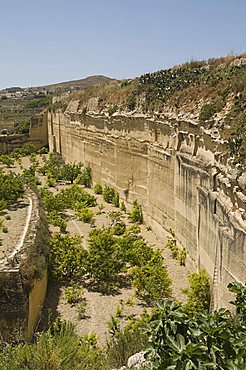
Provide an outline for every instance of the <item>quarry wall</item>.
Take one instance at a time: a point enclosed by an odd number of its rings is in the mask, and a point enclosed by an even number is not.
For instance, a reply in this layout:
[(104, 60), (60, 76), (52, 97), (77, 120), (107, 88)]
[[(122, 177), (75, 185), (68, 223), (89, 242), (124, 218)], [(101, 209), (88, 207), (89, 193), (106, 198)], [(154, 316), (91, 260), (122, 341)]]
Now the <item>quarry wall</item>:
[(156, 233), (161, 234), (172, 227), (179, 243), (188, 250), (187, 264), (191, 271), (205, 267), (212, 280), (212, 309), (230, 306), (231, 295), (226, 288), (230, 281), (246, 282), (246, 233), (245, 210), (246, 174), (230, 166), (230, 161), (221, 143), (192, 122), (178, 122), (173, 120), (153, 118), (119, 116), (107, 117), (96, 114), (91, 116), (80, 114), (74, 110), (74, 112), (56, 113), (47, 113), (49, 146), (50, 150), (60, 153), (66, 161), (80, 161), (91, 165), (94, 181), (113, 186), (119, 191), (121, 198), (130, 204), (137, 198), (144, 210), (146, 222), (152, 226)]
[(45, 230), (47, 230), (47, 226), (44, 221), (37, 196), (33, 191), (29, 190), (28, 194), (30, 201), (30, 217), (24, 237), (23, 243), (9, 256), (0, 261), (0, 334), (2, 339), (8, 341), (31, 340), (36, 327), (45, 298), (47, 286), (47, 255), (44, 254), (45, 249), (44, 244), (47, 243)]
[(34, 144), (36, 150), (48, 145), (48, 135), (46, 118), (46, 114), (40, 114), (32, 117), (29, 132), (28, 134), (16, 134), (8, 135), (4, 134), (0, 135), (0, 152), (7, 154), (29, 142)]

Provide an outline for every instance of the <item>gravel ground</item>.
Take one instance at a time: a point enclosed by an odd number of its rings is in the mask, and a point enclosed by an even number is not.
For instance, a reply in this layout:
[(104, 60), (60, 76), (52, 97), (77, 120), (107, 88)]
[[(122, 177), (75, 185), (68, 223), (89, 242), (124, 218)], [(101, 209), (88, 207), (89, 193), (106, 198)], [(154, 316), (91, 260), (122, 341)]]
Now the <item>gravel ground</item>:
[[(125, 302), (130, 298), (134, 298), (134, 290), (128, 287), (121, 288), (117, 293), (110, 295), (103, 295), (98, 292), (85, 289), (85, 296), (87, 302), (86, 315), (85, 319), (79, 320), (76, 308), (67, 303), (64, 297), (64, 293), (63, 288), (54, 283), (50, 282), (48, 289), (46, 301), (43, 311), (43, 317), (40, 324), (40, 328), (46, 327), (47, 323), (48, 311), (51, 310), (54, 317), (59, 317), (71, 321), (74, 325), (78, 334), (95, 332), (99, 338), (99, 343), (105, 343), (109, 335), (108, 330), (108, 323), (110, 316), (115, 314), (116, 308), (119, 304), (121, 300)], [(163, 255), (165, 264), (172, 280), (173, 298), (181, 302), (184, 298), (180, 290), (188, 285), (188, 271), (184, 266), (180, 266), (178, 262), (172, 258), (169, 249), (163, 249)], [(13, 248), (16, 243), (16, 234), (21, 236), (21, 232), (24, 228), (28, 207), (26, 206), (8, 212), (11, 216), (11, 220), (4, 221), (9, 230), (9, 234), (4, 234), (3, 248), (9, 253)], [(110, 221), (107, 214), (118, 209), (104, 202), (101, 196), (97, 196), (98, 206), (93, 208), (95, 215), (95, 226), (98, 227), (108, 226)], [(86, 241), (91, 227), (75, 218), (73, 211), (68, 211), (67, 215), (69, 218), (67, 230), (72, 234), (79, 234), (83, 236), (84, 245), (86, 248)], [(141, 225), (141, 234), (153, 248), (161, 248), (165, 245), (166, 239), (165, 233), (162, 239), (156, 237), (152, 230), (147, 230), (146, 225)], [(140, 315), (145, 306), (140, 300), (134, 299), (134, 306), (130, 306), (124, 305), (124, 315)], [(30, 163), (29, 158), (24, 158), (21, 164), (25, 167), (29, 167)], [(50, 188), (53, 192), (69, 186), (68, 184), (60, 184), (58, 188)], [(59, 231), (57, 227), (51, 226), (50, 228), (52, 232)], [(101, 203), (104, 207), (100, 213), (98, 207)], [(129, 226), (126, 214), (123, 221)], [(20, 168), (17, 166), (14, 172), (20, 172)], [(40, 176), (43, 185), (45, 177)], [(28, 204), (24, 198), (22, 205)], [(94, 195), (94, 191), (85, 189)], [(1, 233), (0, 238), (2, 237), (3, 233)]]

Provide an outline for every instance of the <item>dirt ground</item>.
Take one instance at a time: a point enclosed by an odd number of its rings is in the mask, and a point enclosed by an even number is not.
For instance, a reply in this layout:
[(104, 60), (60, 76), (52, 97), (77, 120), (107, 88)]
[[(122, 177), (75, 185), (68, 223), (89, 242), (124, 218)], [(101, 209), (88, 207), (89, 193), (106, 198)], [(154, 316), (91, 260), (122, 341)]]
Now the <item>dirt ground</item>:
[[(139, 316), (146, 307), (144, 303), (135, 298), (134, 291), (128, 285), (121, 288), (113, 294), (109, 295), (103, 295), (98, 292), (85, 289), (84, 296), (87, 302), (86, 315), (84, 319), (79, 319), (76, 306), (72, 307), (66, 300), (64, 296), (64, 289), (56, 283), (49, 282), (47, 295), (40, 322), (39, 328), (45, 327), (47, 323), (48, 312), (52, 312), (52, 317), (59, 317), (71, 321), (75, 326), (77, 334), (90, 333), (96, 333), (100, 343), (104, 343), (109, 337), (109, 331), (108, 322), (111, 316), (115, 315), (116, 307), (120, 305), (120, 302), (124, 302), (124, 316), (134, 315)], [(169, 273), (172, 283), (173, 298), (181, 302), (184, 298), (181, 292), (181, 289), (188, 286), (188, 270), (171, 257), (171, 252), (167, 249), (163, 248), (163, 253), (164, 261)], [(109, 226), (110, 220), (108, 216), (110, 212), (118, 210), (118, 209), (104, 201), (101, 195), (96, 195), (92, 189), (85, 190), (97, 197), (97, 206), (92, 208), (95, 216), (95, 227)], [(88, 235), (91, 229), (90, 225), (77, 220), (72, 210), (66, 212), (69, 219), (67, 229), (70, 234), (78, 234), (83, 236), (83, 242), (85, 248)], [(9, 230), (8, 237), (6, 237), (4, 243), (10, 244), (11, 235), (15, 234), (17, 224), (21, 231), (24, 226), (27, 209), (24, 207), (17, 212), (23, 212), (23, 214), (17, 214), (16, 219), (13, 215), (6, 225)], [(163, 234), (163, 238), (158, 238), (153, 231), (148, 228), (144, 223), (141, 227), (141, 234), (146, 241), (154, 248), (161, 248), (165, 245), (166, 239), (166, 234)], [(70, 185), (68, 184), (61, 183), (54, 188), (49, 189), (55, 192)], [(29, 158), (23, 158), (22, 165), (24, 168), (28, 168), (30, 164)], [(122, 217), (127, 226), (130, 226), (127, 215), (123, 213)], [(125, 304), (129, 298), (133, 299), (134, 305), (132, 306)], [(20, 166), (16, 165), (13, 169), (17, 173), (21, 171)], [(51, 232), (60, 231), (57, 227), (51, 226)], [(45, 178), (40, 176), (41, 182), (44, 186)]]

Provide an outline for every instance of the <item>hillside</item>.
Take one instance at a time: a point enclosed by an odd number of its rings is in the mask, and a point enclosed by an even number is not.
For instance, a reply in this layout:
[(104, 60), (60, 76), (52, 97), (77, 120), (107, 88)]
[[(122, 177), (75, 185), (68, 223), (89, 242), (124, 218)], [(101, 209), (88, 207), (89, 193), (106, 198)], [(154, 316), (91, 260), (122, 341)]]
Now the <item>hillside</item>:
[(110, 78), (105, 76), (100, 75), (96, 75), (94, 76), (90, 76), (83, 79), (68, 81), (52, 84), (39, 87), (36, 88), (38, 89), (53, 90), (68, 90), (74, 88), (78, 88), (85, 89), (92, 86), (97, 85), (101, 85), (109, 82), (114, 80)]
[(0, 129), (8, 130), (9, 132), (18, 131), (19, 129), (15, 127), (20, 126), (20, 132), (27, 132), (31, 115), (32, 116), (37, 114), (45, 108), (49, 108), (52, 104), (52, 99), (55, 94), (60, 93), (68, 92), (75, 89), (86, 89), (96, 85), (100, 86), (113, 80), (107, 77), (98, 75), (99, 76), (90, 76), (86, 78), (73, 81), (64, 82), (43, 86), (26, 88), (14, 87), (7, 88), (0, 91)]

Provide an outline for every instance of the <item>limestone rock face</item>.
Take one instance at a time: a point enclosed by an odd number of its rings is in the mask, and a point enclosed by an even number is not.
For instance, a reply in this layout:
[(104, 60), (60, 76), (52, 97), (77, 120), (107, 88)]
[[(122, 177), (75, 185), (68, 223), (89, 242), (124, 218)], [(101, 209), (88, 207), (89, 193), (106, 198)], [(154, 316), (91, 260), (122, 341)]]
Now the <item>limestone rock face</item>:
[[(234, 280), (245, 282), (246, 276), (245, 173), (233, 167), (226, 150), (220, 141), (195, 123), (159, 117), (122, 116), (106, 117), (102, 115), (84, 116), (78, 113), (48, 113), (48, 133), (50, 150), (57, 151), (68, 161), (81, 161), (91, 165), (94, 180), (115, 187), (123, 200), (130, 204), (136, 199), (141, 203), (145, 213), (145, 220), (150, 224), (157, 234), (172, 228), (175, 232), (178, 242), (188, 250), (187, 262), (191, 269), (205, 267), (213, 282), (213, 308), (222, 307), (230, 307), (231, 296), (227, 289), (228, 283)], [(96, 101), (92, 100), (91, 110), (96, 110)]]

